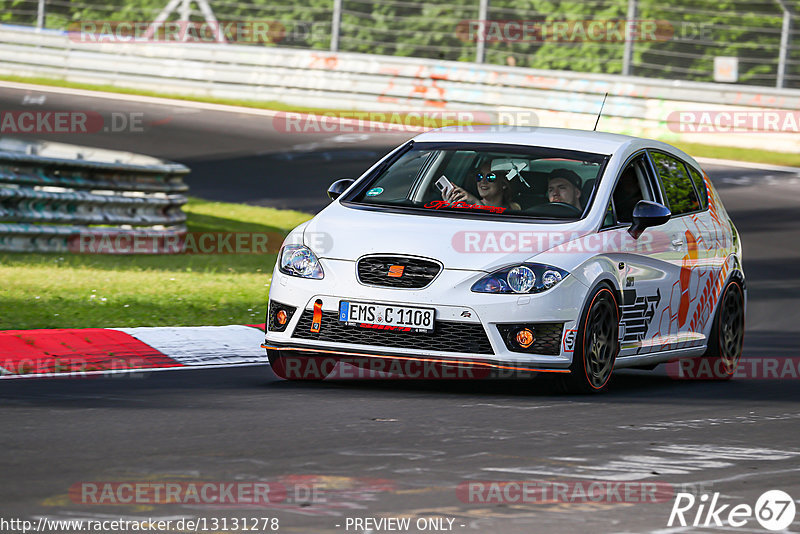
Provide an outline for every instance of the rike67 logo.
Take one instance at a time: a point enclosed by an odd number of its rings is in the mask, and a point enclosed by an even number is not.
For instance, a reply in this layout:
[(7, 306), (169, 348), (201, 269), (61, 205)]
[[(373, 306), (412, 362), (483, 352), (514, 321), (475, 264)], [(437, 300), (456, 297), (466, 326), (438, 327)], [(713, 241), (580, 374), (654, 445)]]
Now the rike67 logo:
[(690, 493), (677, 493), (667, 525), (668, 527), (679, 525), (683, 527), (689, 526), (705, 528), (734, 527), (754, 527), (751, 520), (755, 519), (762, 528), (772, 531), (784, 531), (794, 522), (796, 510), (795, 502), (790, 495), (781, 490), (769, 490), (760, 495), (754, 506), (745, 503), (731, 504), (722, 504), (719, 500), (720, 495), (717, 491), (711, 497), (705, 493), (697, 497)]

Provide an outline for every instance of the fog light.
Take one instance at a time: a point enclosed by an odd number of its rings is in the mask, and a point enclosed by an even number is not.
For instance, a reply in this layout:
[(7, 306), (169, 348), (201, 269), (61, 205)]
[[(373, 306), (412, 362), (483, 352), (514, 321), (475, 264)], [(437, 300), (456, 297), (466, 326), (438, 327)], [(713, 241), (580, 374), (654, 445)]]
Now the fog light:
[(276, 317), (278, 324), (282, 326), (286, 324), (288, 317), (286, 311), (281, 309), (277, 312)]
[(284, 332), (292, 318), (297, 308), (288, 305), (273, 301), (269, 301), (268, 310), (266, 316), (266, 325), (268, 331), (275, 332)]
[(534, 337), (533, 333), (530, 329), (527, 328), (520, 330), (516, 333), (516, 342), (519, 346), (523, 348), (527, 348), (531, 346), (534, 341)]

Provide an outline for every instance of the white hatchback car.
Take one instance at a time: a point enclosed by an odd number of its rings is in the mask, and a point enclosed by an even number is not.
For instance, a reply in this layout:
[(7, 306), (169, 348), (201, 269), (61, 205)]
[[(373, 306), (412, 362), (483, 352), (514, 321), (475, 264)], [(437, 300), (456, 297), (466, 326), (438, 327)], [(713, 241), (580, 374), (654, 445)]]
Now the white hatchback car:
[(265, 346), (274, 373), (288, 379), (322, 379), (346, 364), (384, 373), (380, 376), (447, 377), (447, 369), (482, 371), (557, 374), (571, 390), (590, 393), (605, 390), (614, 367), (652, 368), (659, 363), (689, 357), (709, 357), (718, 377), (731, 377), (742, 352), (746, 295), (739, 236), (708, 178), (694, 159), (666, 143), (621, 135), (564, 129), (487, 127), (480, 131), (452, 128), (429, 131), (395, 149), (356, 180), (337, 180), (327, 192), (334, 201), (309, 221), (292, 230), (280, 251), (269, 295)]

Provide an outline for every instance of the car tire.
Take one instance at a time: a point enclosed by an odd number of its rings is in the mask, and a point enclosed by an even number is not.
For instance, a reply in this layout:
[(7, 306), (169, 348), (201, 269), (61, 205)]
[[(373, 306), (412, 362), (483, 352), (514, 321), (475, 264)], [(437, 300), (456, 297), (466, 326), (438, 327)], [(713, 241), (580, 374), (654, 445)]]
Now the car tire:
[(566, 392), (582, 394), (600, 393), (607, 390), (619, 348), (619, 309), (614, 291), (606, 285), (599, 285), (590, 294), (580, 320), (570, 373), (562, 379)]
[(328, 359), (318, 356), (289, 356), (281, 354), (279, 350), (268, 349), (267, 354), (270, 365), (273, 372), (277, 377), (287, 380), (294, 381), (319, 381), (324, 379), (329, 375), (332, 368)]
[(742, 354), (744, 331), (744, 294), (741, 284), (735, 280), (731, 280), (726, 286), (716, 312), (706, 351), (701, 357), (710, 361), (711, 379), (716, 380), (728, 380), (732, 378), (738, 366)]

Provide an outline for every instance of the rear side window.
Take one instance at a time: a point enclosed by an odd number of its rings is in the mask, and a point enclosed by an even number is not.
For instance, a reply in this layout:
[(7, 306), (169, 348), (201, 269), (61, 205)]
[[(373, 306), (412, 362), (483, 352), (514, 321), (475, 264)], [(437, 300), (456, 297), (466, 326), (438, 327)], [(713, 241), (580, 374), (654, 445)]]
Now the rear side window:
[(658, 152), (651, 152), (652, 158), (661, 181), (672, 215), (679, 215), (700, 210), (700, 205), (695, 188), (683, 162), (666, 154)]
[(700, 204), (703, 210), (708, 209), (708, 191), (706, 185), (702, 176), (696, 169), (687, 164), (686, 166), (689, 171), (699, 197)]

